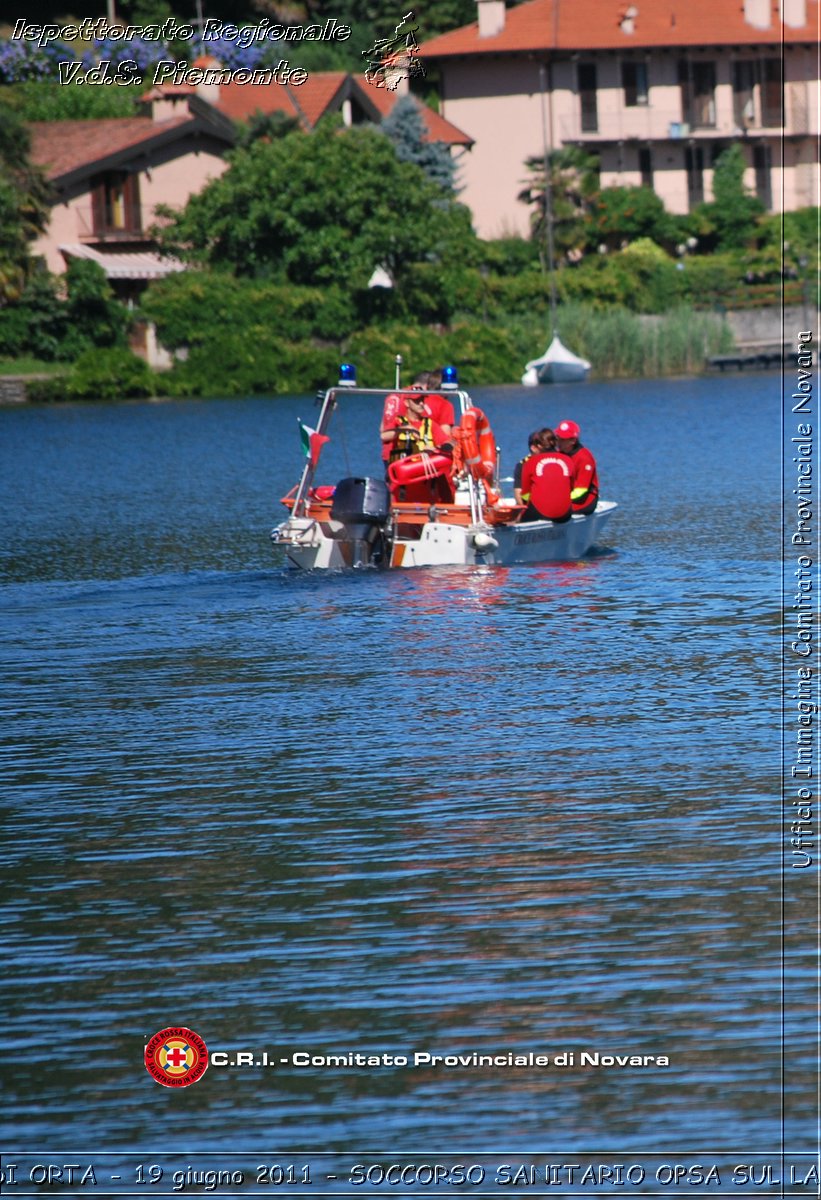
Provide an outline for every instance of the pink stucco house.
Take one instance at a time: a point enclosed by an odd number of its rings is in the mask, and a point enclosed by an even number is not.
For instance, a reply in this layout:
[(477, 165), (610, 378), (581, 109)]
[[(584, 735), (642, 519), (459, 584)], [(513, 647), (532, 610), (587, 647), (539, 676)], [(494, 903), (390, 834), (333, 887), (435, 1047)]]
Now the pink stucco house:
[[(71, 258), (93, 259), (103, 268), (118, 297), (133, 304), (150, 281), (184, 268), (181, 263), (159, 255), (148, 231), (157, 221), (157, 205), (182, 208), (189, 198), (228, 168), (224, 155), (236, 143), (236, 123), (257, 113), (283, 112), (296, 118), (308, 132), (324, 114), (339, 112), (345, 124), (378, 123), (391, 109), (398, 95), (369, 86), (363, 79), (341, 72), (312, 73), (300, 88), (271, 85), (168, 85), (155, 87), (141, 98), (141, 114), (133, 117), (29, 124), (33, 161), (43, 169), (56, 194), (47, 231), (32, 245), (32, 255), (43, 256), (50, 272), (63, 274)], [(454, 152), (466, 152), (472, 140), (425, 105), (420, 105), (429, 139), (446, 143)], [(167, 357), (156, 343), (150, 325), (136, 330), (134, 348), (155, 365), (166, 365)]]
[(684, 213), (711, 194), (712, 167), (717, 155), (734, 141), (742, 145), (747, 162), (747, 183), (773, 212), (819, 204), (819, 2), (811, 0), (530, 0), (508, 10), (503, 0), (478, 0), (478, 22), (430, 40), (420, 48), (423, 58), (439, 67), (442, 115), (472, 137), (474, 146), (461, 165), (462, 199), (472, 210), (477, 231), (486, 238), (528, 232), (528, 211), (516, 198), (526, 174), (524, 160), (542, 154), (544, 147), (581, 146), (599, 155), (602, 185), (651, 185), (672, 212)]
[(43, 169), (56, 194), (49, 227), (32, 248), (32, 254), (43, 256), (50, 271), (61, 274), (72, 257), (92, 258), (103, 266), (120, 295), (127, 298), (140, 290), (141, 283), (180, 267), (158, 257), (148, 234), (158, 204), (183, 205), (189, 197), (226, 169), (225, 153), (236, 141), (232, 122), (193, 94), (177, 95), (171, 93), (146, 99), (141, 116), (121, 118), (33, 123), (29, 125), (33, 161)]
[[(228, 167), (224, 157), (236, 140), (236, 124), (258, 113), (280, 112), (294, 117), (309, 132), (321, 117), (338, 111), (346, 124), (377, 123), (392, 109), (398, 94), (371, 87), (361, 78), (341, 72), (312, 73), (300, 88), (270, 85), (157, 86), (142, 97), (141, 114), (133, 117), (29, 124), (33, 161), (43, 169), (57, 196), (48, 229), (32, 247), (32, 254), (43, 256), (51, 272), (63, 273), (70, 257), (90, 257), (102, 265), (121, 297), (137, 294), (146, 281), (182, 267), (157, 255), (147, 232), (156, 219), (158, 203), (181, 209), (189, 198)], [(420, 104), (429, 139), (443, 142), (456, 152), (470, 149), (471, 139), (431, 109)]]
[[(55, 193), (49, 226), (32, 247), (32, 254), (44, 257), (48, 270), (61, 275), (72, 258), (92, 259), (103, 268), (117, 296), (128, 304), (136, 302), (149, 281), (183, 268), (181, 263), (160, 257), (147, 231), (156, 220), (157, 204), (184, 205), (188, 198), (227, 168), (223, 155), (236, 141), (233, 123), (194, 95), (171, 94), (146, 98), (141, 114), (136, 117), (35, 123), (29, 125), (33, 161), (43, 169)], [(156, 341), (152, 325), (137, 324), (131, 346), (154, 366), (165, 366), (171, 361)]]

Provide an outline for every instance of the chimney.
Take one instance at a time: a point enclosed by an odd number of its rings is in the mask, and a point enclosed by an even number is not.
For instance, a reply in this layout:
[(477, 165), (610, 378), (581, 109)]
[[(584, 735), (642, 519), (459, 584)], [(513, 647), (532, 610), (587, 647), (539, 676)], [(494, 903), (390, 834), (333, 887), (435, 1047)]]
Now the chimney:
[(770, 27), (770, 0), (744, 0), (744, 18), (746, 22), (755, 28), (765, 29)]
[(792, 28), (801, 28), (805, 27), (807, 23), (806, 0), (780, 0), (780, 14), (783, 24)]
[(621, 31), (627, 35), (634, 35), (636, 28), (636, 19), (638, 16), (638, 9), (632, 5), (625, 10), (621, 19), (620, 24)]
[(505, 24), (505, 0), (477, 0), (479, 34), (480, 38), (496, 36), (503, 31)]
[(140, 96), (140, 108), (142, 115), (150, 116), (154, 122), (162, 122), (186, 114), (189, 108), (189, 99), (196, 93), (192, 85), (157, 85), (149, 91)]

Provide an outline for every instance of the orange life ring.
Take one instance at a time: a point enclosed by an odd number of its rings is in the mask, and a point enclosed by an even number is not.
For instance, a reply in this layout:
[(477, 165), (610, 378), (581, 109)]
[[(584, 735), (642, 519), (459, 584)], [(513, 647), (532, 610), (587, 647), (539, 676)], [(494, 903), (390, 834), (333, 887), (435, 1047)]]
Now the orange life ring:
[(436, 453), (428, 454), (421, 453), (408, 456), (397, 460), (388, 467), (388, 478), (392, 487), (396, 487), (422, 481), (431, 480), (452, 474), (453, 461), (450, 456)]
[(496, 470), (496, 442), (489, 423), (483, 411), (476, 407), (471, 407), (463, 414), (460, 424), (461, 436), (460, 440), (465, 465), (474, 479), (483, 481), (492, 479)]

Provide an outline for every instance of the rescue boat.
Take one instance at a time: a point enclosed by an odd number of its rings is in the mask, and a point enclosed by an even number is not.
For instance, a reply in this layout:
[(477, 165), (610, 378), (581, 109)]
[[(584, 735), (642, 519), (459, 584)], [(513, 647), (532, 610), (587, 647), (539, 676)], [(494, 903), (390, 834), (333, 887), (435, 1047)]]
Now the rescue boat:
[(331, 485), (315, 483), (320, 454), (333, 413), (351, 392), (384, 400), (398, 389), (360, 388), (352, 364), (342, 364), (338, 383), (323, 394), (316, 430), (303, 427), (306, 461), (298, 484), (281, 500), (289, 514), (271, 533), (273, 544), (283, 550), (289, 566), (310, 570), (324, 569), (537, 564), (577, 560), (600, 544), (603, 532), (617, 504), (601, 500), (592, 515), (575, 514), (565, 522), (546, 520), (519, 523), (523, 508), (501, 494), (497, 445), (487, 416), (460, 387), (454, 367), (444, 367), (442, 384), (435, 392), (448, 395), (459, 418), (453, 436), (453, 455), (437, 452), (412, 455), (391, 464), (385, 478), (348, 476)]

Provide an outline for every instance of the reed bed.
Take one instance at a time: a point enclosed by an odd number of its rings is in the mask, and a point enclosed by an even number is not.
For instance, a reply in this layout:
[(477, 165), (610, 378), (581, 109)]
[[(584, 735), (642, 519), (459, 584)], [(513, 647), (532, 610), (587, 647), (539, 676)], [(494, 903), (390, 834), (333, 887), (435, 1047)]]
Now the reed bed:
[[(719, 314), (705, 313), (683, 307), (659, 316), (642, 316), (621, 308), (599, 309), (579, 303), (569, 303), (559, 307), (557, 325), (562, 341), (574, 352), (592, 363), (592, 373), (598, 378), (651, 377), (701, 373), (709, 356), (730, 352), (734, 345), (733, 333), (727, 323)], [(505, 324), (527, 359), (542, 353), (551, 337), (543, 318)], [(529, 340), (526, 347), (521, 344), (525, 332)]]

